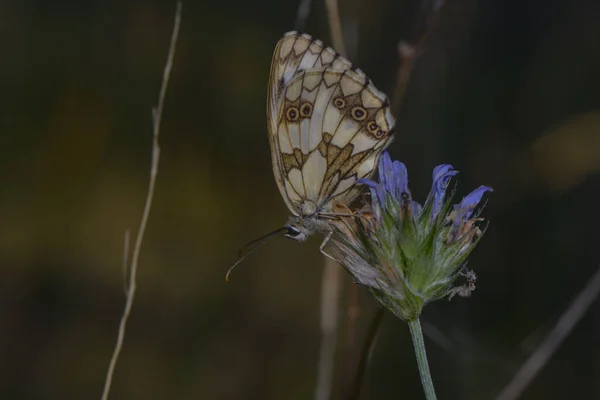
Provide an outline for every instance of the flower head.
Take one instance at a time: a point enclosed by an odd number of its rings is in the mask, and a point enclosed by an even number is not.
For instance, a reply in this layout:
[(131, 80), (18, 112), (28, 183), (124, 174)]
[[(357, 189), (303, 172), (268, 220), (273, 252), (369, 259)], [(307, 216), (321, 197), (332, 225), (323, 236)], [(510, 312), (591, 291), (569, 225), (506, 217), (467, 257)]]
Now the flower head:
[[(485, 192), (492, 191), (488, 186), (482, 186), (470, 193), (457, 205), (451, 206), (451, 196), (447, 196), (447, 190), (450, 179), (458, 173), (450, 164), (438, 165), (434, 170), (431, 190), (423, 206), (413, 200), (408, 185), (408, 176), (405, 164), (392, 160), (386, 151), (381, 157), (378, 165), (379, 181), (364, 179), (358, 181), (371, 189), (371, 203), (367, 210), (360, 213), (360, 218), (345, 217), (334, 223), (340, 238), (337, 242), (337, 258), (354, 276), (359, 283), (368, 286), (378, 300), (400, 318), (410, 320), (418, 318), (424, 305), (431, 301), (456, 294), (467, 296), (473, 290), (476, 276), (465, 268), (466, 259), (484, 233), (477, 225), (482, 219), (474, 212)], [(462, 275), (468, 282), (457, 286), (455, 282)]]

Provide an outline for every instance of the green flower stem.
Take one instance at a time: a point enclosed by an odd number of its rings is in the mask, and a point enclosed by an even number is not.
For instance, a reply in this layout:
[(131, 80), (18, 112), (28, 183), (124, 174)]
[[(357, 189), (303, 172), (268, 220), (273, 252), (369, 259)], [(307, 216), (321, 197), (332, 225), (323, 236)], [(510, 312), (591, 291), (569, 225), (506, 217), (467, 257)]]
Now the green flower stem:
[(420, 375), (421, 381), (425, 394), (426, 400), (436, 400), (436, 395), (428, 363), (420, 321), (417, 317), (416, 319), (408, 321), (409, 328), (411, 334)]

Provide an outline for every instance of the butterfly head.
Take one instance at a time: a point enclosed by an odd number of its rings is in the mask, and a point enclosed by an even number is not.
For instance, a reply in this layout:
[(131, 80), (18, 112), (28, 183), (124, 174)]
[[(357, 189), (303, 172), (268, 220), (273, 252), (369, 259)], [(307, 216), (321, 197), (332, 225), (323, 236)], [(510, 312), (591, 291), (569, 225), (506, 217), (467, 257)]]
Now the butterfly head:
[(298, 220), (299, 223), (291, 222), (285, 226), (288, 229), (284, 236), (291, 239), (302, 242), (309, 236), (311, 232), (304, 226), (302, 224), (302, 220)]
[(320, 218), (318, 213), (314, 212), (311, 215), (292, 217), (284, 227), (287, 230), (284, 234), (285, 237), (301, 242), (306, 240), (311, 235), (317, 232), (324, 232), (330, 230), (328, 223), (324, 220)]

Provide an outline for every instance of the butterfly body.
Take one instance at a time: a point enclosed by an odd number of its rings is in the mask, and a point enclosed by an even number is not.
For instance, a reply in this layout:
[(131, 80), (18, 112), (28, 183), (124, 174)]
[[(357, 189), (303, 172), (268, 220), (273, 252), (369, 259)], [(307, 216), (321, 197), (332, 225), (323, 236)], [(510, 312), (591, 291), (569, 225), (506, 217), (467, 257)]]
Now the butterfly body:
[(374, 86), (366, 75), (332, 49), (308, 35), (289, 31), (279, 41), (274, 51), (268, 88), (267, 113), (274, 176), (281, 194), (293, 217), (288, 221), (286, 237), (302, 241), (312, 233), (330, 231), (329, 220), (336, 217), (333, 210), (335, 203), (350, 204), (360, 192), (360, 185), (356, 185), (357, 179), (371, 177), (381, 153), (391, 141), (394, 122), (387, 97)]

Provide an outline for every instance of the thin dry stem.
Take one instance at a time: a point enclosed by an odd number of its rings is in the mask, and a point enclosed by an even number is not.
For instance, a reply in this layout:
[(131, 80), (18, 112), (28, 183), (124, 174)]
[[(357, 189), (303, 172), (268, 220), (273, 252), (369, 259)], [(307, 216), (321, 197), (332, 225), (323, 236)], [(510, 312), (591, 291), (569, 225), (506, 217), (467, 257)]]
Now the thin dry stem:
[[(341, 368), (342, 384), (342, 393), (348, 392), (353, 385), (355, 376), (354, 367), (356, 358), (354, 349), (356, 345), (356, 339), (358, 327), (357, 323), (360, 312), (360, 306), (359, 302), (360, 298), (359, 288), (359, 284), (353, 284), (348, 287), (348, 291), (346, 297), (346, 315), (345, 338), (343, 359), (343, 363)], [(348, 396), (344, 396), (343, 398), (348, 398)]]
[(498, 400), (511, 400), (518, 399), (560, 346), (596, 299), (600, 293), (600, 269), (598, 269), (582, 291), (576, 296), (569, 307), (560, 318), (555, 327), (549, 333), (539, 346), (526, 361), (519, 370), (513, 379), (501, 392), (496, 398)]
[[(338, 317), (339, 301), (342, 289), (342, 269), (339, 264), (325, 257), (322, 279), (321, 304), (321, 339), (319, 356), (317, 368), (317, 381), (315, 395), (315, 400), (330, 400), (331, 395), (338, 324)], [(326, 0), (326, 5), (333, 46), (341, 55), (346, 55), (342, 32), (337, 0)]]
[(400, 61), (396, 75), (396, 84), (392, 98), (392, 111), (394, 115), (398, 115), (399, 109), (412, 72), (414, 68), (414, 64), (418, 58), (424, 51), (424, 46), (427, 39), (433, 30), (437, 23), (441, 9), (445, 1), (435, 1), (428, 15), (425, 29), (418, 37), (415, 43), (411, 44), (404, 41), (399, 41), (397, 50)]
[(400, 61), (396, 75), (396, 85), (394, 91), (392, 106), (392, 110), (395, 115), (398, 115), (402, 99), (406, 90), (413, 68), (414, 63), (417, 57), (417, 49), (406, 42), (400, 41), (397, 49)]
[[(331, 392), (333, 377), (333, 370), (337, 333), (339, 304), (342, 288), (342, 267), (332, 260), (325, 258), (325, 262), (321, 284), (321, 347), (319, 351), (319, 360), (317, 366), (317, 385), (315, 391), (315, 400), (328, 400), (331, 396)], [(333, 47), (339, 53), (345, 57), (346, 51), (342, 34), (342, 26), (337, 0), (326, 0), (325, 3)]]
[(341, 273), (342, 269), (339, 264), (328, 258), (325, 258), (325, 262), (322, 281), (321, 294), (321, 337), (320, 352), (318, 362), (318, 372), (315, 396), (315, 400), (327, 400), (331, 398), (331, 394), (334, 366), (334, 357), (336, 345), (338, 322), (338, 307), (342, 284), (342, 277)]
[(124, 287), (124, 292), (127, 296), (128, 288), (128, 262), (130, 243), (130, 231), (131, 230), (127, 229), (124, 236), (124, 240), (122, 269), (124, 282), (123, 281)]
[(327, 11), (333, 47), (338, 53), (346, 57), (347, 55), (343, 38), (341, 22), (337, 0), (326, 0), (325, 4)]
[(311, 0), (301, 0), (299, 4), (298, 9), (296, 20), (294, 26), (297, 31), (304, 31), (304, 30), (311, 6)]
[(372, 353), (376, 343), (381, 323), (386, 311), (384, 307), (379, 307), (376, 312), (373, 318), (363, 344), (359, 362), (349, 394), (346, 398), (349, 400), (359, 400), (361, 391), (364, 379), (363, 379)]
[(107, 373), (104, 388), (101, 399), (106, 400), (109, 394), (114, 372), (122, 347), (125, 334), (126, 326), (132, 307), (135, 296), (136, 286), (136, 276), (139, 256), (148, 219), (152, 203), (160, 155), (159, 139), (160, 123), (163, 110), (163, 106), (175, 52), (175, 49), (179, 31), (181, 16), (182, 3), (178, 1), (176, 10), (175, 19), (168, 55), (164, 70), (162, 83), (159, 95), (157, 108), (153, 111), (153, 147), (149, 185), (145, 204), (141, 220), (132, 255), (128, 285), (126, 289), (126, 302), (120, 323), (117, 340)]

